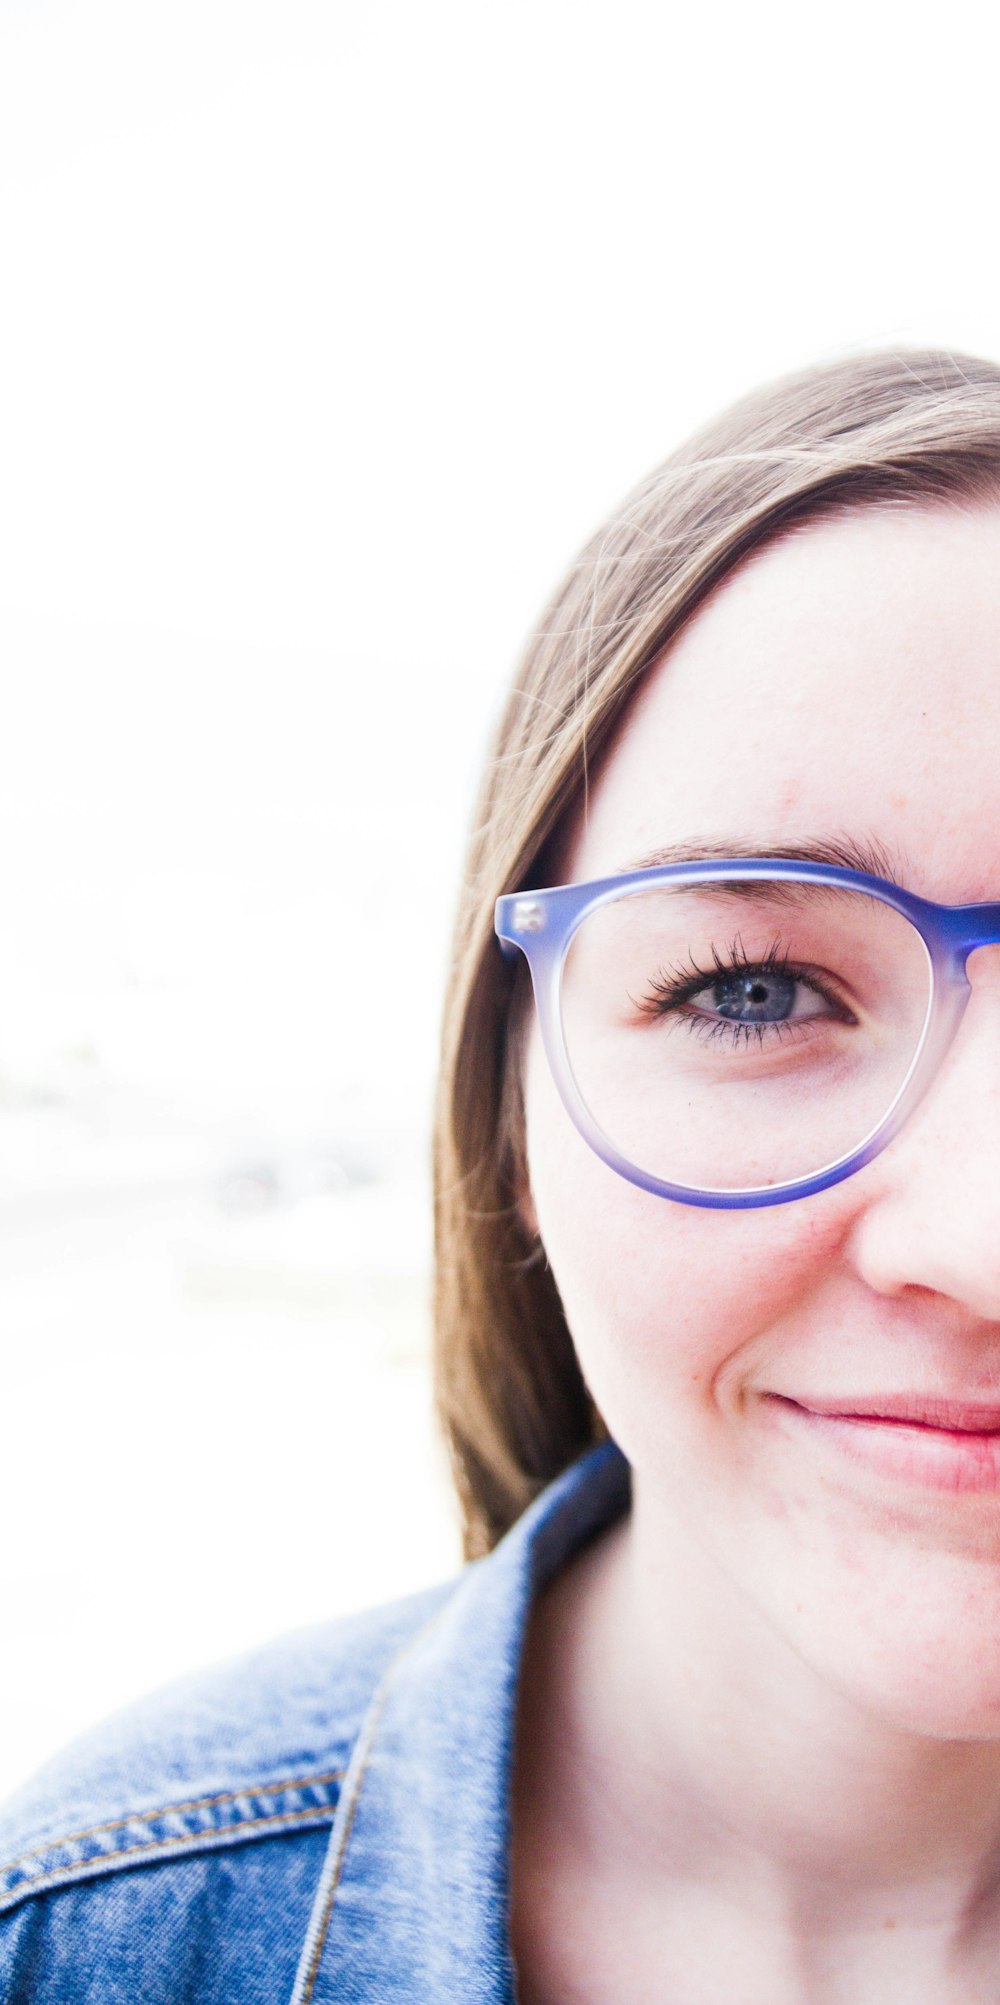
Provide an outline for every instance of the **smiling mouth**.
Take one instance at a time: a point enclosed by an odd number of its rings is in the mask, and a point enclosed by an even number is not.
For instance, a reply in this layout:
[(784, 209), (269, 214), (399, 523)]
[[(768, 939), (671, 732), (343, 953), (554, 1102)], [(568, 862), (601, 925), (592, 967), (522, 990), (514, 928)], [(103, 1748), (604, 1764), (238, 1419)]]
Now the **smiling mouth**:
[(938, 1433), (986, 1436), (1000, 1434), (1000, 1404), (985, 1404), (916, 1395), (905, 1394), (834, 1400), (795, 1400), (782, 1395), (774, 1396), (816, 1418), (930, 1430)]
[(1000, 1494), (1000, 1403), (971, 1402), (920, 1394), (869, 1395), (834, 1399), (795, 1399), (779, 1393), (766, 1396), (773, 1415), (801, 1438), (805, 1436), (822, 1449), (861, 1465), (882, 1478), (956, 1495), (976, 1493)]

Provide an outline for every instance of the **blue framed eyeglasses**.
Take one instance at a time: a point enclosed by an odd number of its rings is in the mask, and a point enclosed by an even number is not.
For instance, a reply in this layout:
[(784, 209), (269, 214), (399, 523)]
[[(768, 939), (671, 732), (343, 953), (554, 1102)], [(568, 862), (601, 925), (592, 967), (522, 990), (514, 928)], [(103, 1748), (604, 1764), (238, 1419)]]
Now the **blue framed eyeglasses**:
[(496, 903), (495, 928), (504, 952), (528, 961), (545, 1055), (565, 1107), (580, 1134), (612, 1169), (647, 1192), (698, 1206), (746, 1208), (789, 1202), (826, 1189), (860, 1170), (887, 1146), (927, 1091), (958, 1030), (970, 993), (965, 963), (976, 948), (1000, 943), (1000, 902), (950, 906), (923, 900), (878, 877), (825, 864), (715, 859), (646, 869), (600, 880), (505, 895)]

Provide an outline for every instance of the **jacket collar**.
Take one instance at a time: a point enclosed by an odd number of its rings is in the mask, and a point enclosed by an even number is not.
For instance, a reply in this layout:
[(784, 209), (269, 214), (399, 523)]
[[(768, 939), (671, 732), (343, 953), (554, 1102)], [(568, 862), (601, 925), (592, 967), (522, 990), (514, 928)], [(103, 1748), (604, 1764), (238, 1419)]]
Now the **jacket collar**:
[(629, 1465), (610, 1441), (580, 1460), (542, 1494), (490, 1556), (467, 1567), (452, 1593), (391, 1664), (370, 1705), (348, 1769), (291, 2005), (481, 2005), (514, 2005), (514, 1977), (508, 1942), (509, 1799), (518, 1670), (531, 1599), (581, 1546), (628, 1507)]

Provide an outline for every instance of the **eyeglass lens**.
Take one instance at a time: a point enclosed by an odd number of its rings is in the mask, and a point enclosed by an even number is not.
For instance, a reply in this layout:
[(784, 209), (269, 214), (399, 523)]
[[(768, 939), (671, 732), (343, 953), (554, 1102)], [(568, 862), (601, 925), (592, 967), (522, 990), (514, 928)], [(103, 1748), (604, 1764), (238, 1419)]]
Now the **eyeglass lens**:
[(561, 1017), (567, 1054), (583, 1106), (614, 1148), (639, 1171), (667, 1182), (705, 1191), (748, 1190), (811, 1176), (858, 1150), (887, 1116), (910, 1072), (925, 1031), (933, 985), (929, 955), (920, 934), (901, 913), (869, 894), (812, 882), (714, 880), (626, 892), (586, 916), (569, 943), (561, 977)]

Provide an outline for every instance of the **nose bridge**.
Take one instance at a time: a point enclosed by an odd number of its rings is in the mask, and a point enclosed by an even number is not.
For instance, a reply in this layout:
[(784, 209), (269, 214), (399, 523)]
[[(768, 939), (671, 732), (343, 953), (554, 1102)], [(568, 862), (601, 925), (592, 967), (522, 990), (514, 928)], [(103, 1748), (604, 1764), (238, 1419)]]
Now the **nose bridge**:
[[(930, 947), (935, 968), (937, 1005), (917, 1073), (911, 1113), (917, 1113), (917, 1132), (925, 1134), (943, 1119), (948, 1132), (957, 1118), (967, 1145), (978, 1133), (978, 1148), (987, 1143), (1000, 1170), (1000, 1140), (996, 1120), (997, 1099), (1000, 1094), (1000, 902), (953, 907), (940, 915), (944, 921)], [(979, 1132), (984, 1115), (986, 1128)]]
[(897, 1294), (913, 1286), (956, 1303), (975, 1316), (1000, 1324), (1000, 932), (1000, 903), (954, 910), (936, 943), (935, 961), (952, 977), (939, 993), (938, 1035), (926, 1048), (927, 1069), (913, 1114), (876, 1171), (872, 1198), (857, 1219), (851, 1242), (861, 1273), (880, 1292)]

